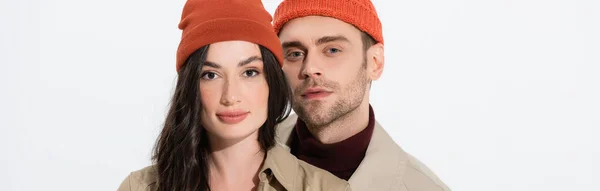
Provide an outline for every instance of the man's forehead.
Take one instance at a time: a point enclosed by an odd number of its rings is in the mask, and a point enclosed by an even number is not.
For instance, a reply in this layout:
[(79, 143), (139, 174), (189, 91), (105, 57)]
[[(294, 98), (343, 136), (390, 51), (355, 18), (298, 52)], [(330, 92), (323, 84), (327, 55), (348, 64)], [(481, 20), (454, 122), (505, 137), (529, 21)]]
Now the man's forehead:
[(360, 31), (352, 25), (340, 20), (334, 18), (321, 16), (307, 16), (293, 19), (287, 22), (280, 31), (279, 36), (281, 42), (298, 41), (305, 43), (313, 43), (324, 37), (331, 36), (342, 36), (350, 40), (354, 38), (360, 39)]

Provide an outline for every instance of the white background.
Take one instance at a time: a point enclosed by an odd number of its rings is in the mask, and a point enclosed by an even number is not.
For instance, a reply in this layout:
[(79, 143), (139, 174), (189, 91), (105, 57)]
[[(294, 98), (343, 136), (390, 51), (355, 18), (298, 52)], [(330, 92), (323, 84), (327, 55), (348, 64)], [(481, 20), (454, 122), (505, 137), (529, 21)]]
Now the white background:
[[(412, 1), (374, 0), (383, 24), (386, 57), (383, 77), (374, 83), (371, 100), (377, 118), (400, 145), (427, 165), (449, 186), (455, 191), (520, 190), (560, 191), (565, 190), (600, 190), (600, 74), (600, 0), (432, 0)], [(151, 149), (161, 127), (175, 80), (175, 54), (181, 33), (177, 27), (185, 0), (108, 0), (96, 1), (62, 0), (0, 0), (0, 180), (1, 190), (115, 190), (128, 173), (150, 164)], [(280, 1), (264, 1), (266, 7), (272, 14)]]

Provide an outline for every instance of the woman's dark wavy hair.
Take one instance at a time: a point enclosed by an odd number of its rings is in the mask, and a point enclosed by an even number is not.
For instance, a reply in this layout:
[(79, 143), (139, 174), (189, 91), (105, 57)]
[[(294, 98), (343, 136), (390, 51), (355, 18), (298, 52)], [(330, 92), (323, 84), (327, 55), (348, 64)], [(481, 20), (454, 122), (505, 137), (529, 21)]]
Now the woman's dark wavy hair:
[[(206, 130), (201, 126), (200, 114), (202, 110), (199, 88), (199, 81), (201, 77), (202, 67), (206, 60), (209, 44), (192, 53), (178, 72), (177, 84), (164, 125), (155, 145), (152, 158), (158, 175), (158, 191), (204, 191), (209, 190), (209, 169), (207, 161), (210, 150)], [(271, 51), (264, 47), (259, 45), (260, 50), (264, 65), (264, 74), (269, 87), (268, 108), (268, 115), (266, 121), (258, 130), (258, 141), (263, 151), (269, 150), (275, 143), (275, 126), (286, 118), (291, 110), (290, 106), (291, 90), (278, 61)]]

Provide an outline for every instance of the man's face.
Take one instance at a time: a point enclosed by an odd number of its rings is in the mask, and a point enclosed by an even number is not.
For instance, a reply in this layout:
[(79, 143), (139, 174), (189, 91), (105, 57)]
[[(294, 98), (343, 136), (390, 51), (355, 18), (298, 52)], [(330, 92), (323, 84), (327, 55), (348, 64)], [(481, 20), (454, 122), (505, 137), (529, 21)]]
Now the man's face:
[(327, 125), (359, 107), (362, 104), (368, 104), (368, 97), (367, 93), (373, 76), (369, 72), (368, 56), (364, 50), (361, 38), (361, 31), (349, 24), (333, 18), (318, 16), (309, 16), (294, 19), (286, 23), (280, 32), (279, 37), (282, 44), (285, 58), (283, 68), (289, 82), (293, 89), (293, 109), (306, 124), (314, 126), (322, 126)]

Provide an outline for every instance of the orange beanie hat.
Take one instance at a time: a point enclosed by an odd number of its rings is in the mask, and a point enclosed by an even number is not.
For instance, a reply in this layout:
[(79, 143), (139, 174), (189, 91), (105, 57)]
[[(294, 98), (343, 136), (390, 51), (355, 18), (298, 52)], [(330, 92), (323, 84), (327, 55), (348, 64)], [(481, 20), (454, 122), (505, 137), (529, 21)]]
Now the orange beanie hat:
[(382, 26), (372, 2), (369, 0), (284, 0), (277, 8), (274, 15), (274, 27), (277, 34), (278, 34), (285, 23), (293, 19), (301, 17), (314, 15), (332, 17), (353, 25), (362, 31), (366, 32), (378, 42), (383, 44)]
[(188, 0), (184, 6), (181, 21), (178, 26), (182, 31), (182, 37), (177, 51), (176, 62), (177, 72), (192, 53), (204, 46), (209, 44), (223, 41), (240, 40), (251, 42), (264, 46), (272, 52), (281, 65), (283, 62), (283, 55), (281, 46), (278, 38), (271, 25), (272, 17), (263, 7), (261, 0)]

